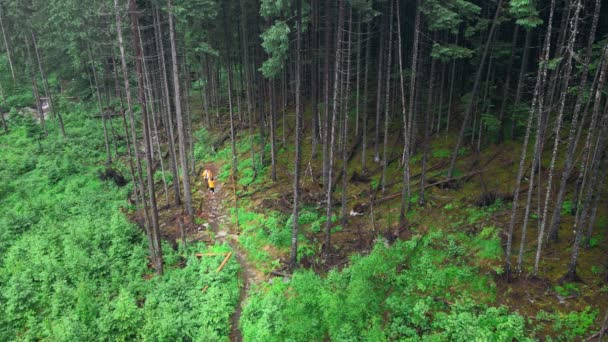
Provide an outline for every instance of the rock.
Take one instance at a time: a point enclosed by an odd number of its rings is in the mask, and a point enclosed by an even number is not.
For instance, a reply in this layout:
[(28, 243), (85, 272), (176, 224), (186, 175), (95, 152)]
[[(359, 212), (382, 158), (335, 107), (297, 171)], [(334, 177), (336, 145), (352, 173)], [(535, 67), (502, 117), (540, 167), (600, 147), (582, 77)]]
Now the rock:
[(349, 214), (351, 216), (361, 216), (365, 214), (361, 213), (360, 213), (353, 210), (351, 210)]

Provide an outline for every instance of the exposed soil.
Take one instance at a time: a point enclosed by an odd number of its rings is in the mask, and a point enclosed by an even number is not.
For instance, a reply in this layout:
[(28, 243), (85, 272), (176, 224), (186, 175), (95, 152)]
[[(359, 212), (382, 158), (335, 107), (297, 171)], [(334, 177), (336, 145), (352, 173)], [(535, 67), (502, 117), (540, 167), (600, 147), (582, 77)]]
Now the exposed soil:
[[(241, 282), (241, 287), (239, 299), (237, 306), (231, 320), (232, 324), (230, 336), (230, 341), (242, 341), (242, 337), (239, 326), (243, 305), (248, 296), (249, 290), (253, 284), (264, 281), (264, 275), (251, 264), (247, 260), (247, 256), (244, 250), (240, 246), (238, 240), (238, 233), (231, 223), (228, 215), (224, 209), (224, 203), (228, 201), (228, 187), (225, 192), (223, 185), (217, 180), (214, 194), (210, 192), (202, 179), (197, 179), (193, 184), (199, 188), (194, 197), (198, 199), (197, 206), (197, 216), (203, 218), (208, 223), (208, 227), (215, 235), (215, 241), (228, 243), (232, 249), (235, 257), (240, 266), (240, 271), (239, 275)], [(216, 176), (219, 169), (216, 164), (204, 165), (204, 168), (208, 169)]]
[[(229, 216), (224, 209), (224, 203), (228, 203), (231, 198), (228, 187), (224, 192), (223, 185), (216, 179), (215, 194), (209, 191), (206, 182), (200, 177), (200, 171), (191, 183), (193, 192), (192, 199), (197, 222), (190, 222), (181, 206), (176, 206), (170, 195), (171, 203), (167, 204), (163, 193), (157, 193), (157, 197), (159, 209), (159, 222), (162, 238), (168, 241), (175, 250), (182, 239), (182, 232), (180, 226), (180, 220), (184, 225), (186, 243), (203, 242), (210, 244), (214, 242), (227, 243), (233, 251), (233, 255), (240, 266), (239, 274), (241, 287), (238, 304), (231, 319), (232, 323), (230, 337), (230, 341), (243, 341), (239, 326), (243, 305), (248, 296), (249, 290), (253, 284), (265, 281), (265, 275), (248, 262), (246, 253), (239, 245), (239, 236), (236, 228), (231, 224)], [(140, 226), (145, 226), (141, 213), (134, 213), (130, 218)], [(214, 164), (202, 165), (199, 169), (208, 168), (214, 175), (218, 175), (219, 167)]]

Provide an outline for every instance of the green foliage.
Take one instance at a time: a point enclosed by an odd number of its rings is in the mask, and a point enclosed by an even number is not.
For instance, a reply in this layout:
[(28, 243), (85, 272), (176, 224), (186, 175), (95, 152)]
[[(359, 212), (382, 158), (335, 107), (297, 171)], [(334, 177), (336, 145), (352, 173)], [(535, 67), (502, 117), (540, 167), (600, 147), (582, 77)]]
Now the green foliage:
[(578, 294), (580, 290), (579, 289), (575, 283), (566, 283), (562, 286), (558, 286), (560, 285), (555, 286), (555, 292), (560, 295), (564, 297), (566, 297), (574, 294)]
[(567, 313), (563, 313), (559, 312), (554, 314), (550, 314), (549, 318), (553, 320), (553, 328), (560, 336), (557, 340), (570, 341), (574, 341), (583, 336), (585, 336), (597, 317), (598, 313), (597, 309), (592, 309), (587, 306), (584, 310), (579, 312), (575, 311), (571, 311)]
[(562, 215), (572, 215), (573, 208), (574, 204), (573, 204), (572, 200), (564, 200), (562, 204)]
[(601, 241), (600, 240), (599, 238), (595, 237), (590, 237), (588, 243), (588, 244), (590, 248), (594, 248), (599, 246)]
[(423, 13), (428, 17), (429, 29), (433, 31), (449, 30), (452, 34), (457, 34), (459, 25), (465, 20), (470, 19), (479, 14), (482, 9), (474, 3), (464, 0), (453, 0), (451, 1), (424, 1), (422, 9)]
[(24, 89), (16, 89), (15, 93), (10, 95), (6, 97), (5, 104), (7, 109), (14, 108), (20, 109), (25, 107), (34, 106), (35, 108), (35, 100), (32, 91), (28, 88)]
[[(378, 242), (369, 256), (353, 256), (350, 266), (341, 271), (332, 270), (325, 279), (307, 270), (298, 270), (288, 282), (275, 278), (272, 284), (263, 286), (250, 297), (243, 311), (241, 329), (245, 340), (261, 341), (306, 340), (364, 341), (421, 339), (466, 341), (475, 340), (494, 340), (499, 341), (526, 340), (523, 318), (516, 314), (509, 314), (506, 309), (473, 303), (463, 289), (482, 292), (491, 292), (492, 288), (487, 286), (487, 280), (461, 261), (455, 261), (444, 248), (444, 244), (458, 245), (455, 238), (445, 239), (442, 233), (433, 232), (424, 237), (417, 236), (409, 241), (399, 241), (390, 248)], [(444, 301), (455, 301), (455, 305), (447, 305)], [(456, 249), (454, 253), (461, 254), (465, 251)], [(484, 233), (484, 237), (494, 234)]]
[(287, 56), (287, 52), (289, 48), (289, 34), (291, 30), (285, 21), (277, 20), (274, 24), (261, 34), (262, 46), (269, 55), (269, 57), (263, 64), (260, 70), (266, 78), (273, 78), (277, 77), (283, 68)]
[[(131, 187), (118, 188), (111, 182), (101, 182), (97, 176), (98, 165), (103, 162), (103, 139), (98, 120), (90, 119), (78, 111), (85, 107), (73, 106), (73, 112), (64, 116), (69, 139), (64, 141), (55, 130), (41, 142), (43, 149), (38, 148), (37, 138), (28, 133), (32, 129), (25, 120), (13, 122), (11, 133), (0, 136), (0, 178), (4, 184), (0, 189), (0, 276), (0, 341), (19, 340), (85, 341), (101, 339), (124, 341), (131, 340), (226, 340), (229, 334), (231, 314), (238, 300), (237, 263), (230, 261), (221, 273), (214, 272), (222, 258), (187, 258), (183, 268), (176, 267), (181, 257), (164, 243), (165, 275), (155, 278), (147, 265), (148, 248), (145, 236), (123, 213), (127, 206), (126, 199)], [(191, 246), (197, 251), (205, 251), (206, 245)], [(227, 251), (228, 247), (218, 246), (211, 251)], [(208, 290), (202, 293), (201, 288), (208, 285)]]
[(556, 70), (557, 68), (560, 64), (563, 58), (561, 57), (557, 57), (559, 58), (554, 58), (549, 60), (546, 62), (548, 71), (549, 70)]
[(451, 153), (452, 152), (446, 149), (437, 149), (432, 151), (432, 156), (435, 158), (446, 158), (450, 157)]
[(490, 132), (492, 137), (496, 134), (493, 134), (497, 132), (500, 128), (500, 124), (501, 124), (498, 118), (494, 115), (490, 113), (482, 113), (481, 118), (481, 120), (486, 129)]
[(542, 25), (543, 21), (539, 17), (538, 11), (535, 7), (534, 1), (530, 0), (510, 0), (509, 3), (509, 13), (516, 19), (516, 23), (522, 26), (527, 29), (532, 29), (538, 26)]
[(287, 0), (262, 0), (260, 4), (260, 15), (267, 19), (273, 17), (279, 17), (289, 15), (290, 7), (292, 2)]
[(212, 152), (212, 141), (210, 136), (208, 132), (205, 127), (202, 127), (193, 134), (196, 140), (196, 144), (194, 146), (194, 155), (196, 160), (199, 161), (206, 159)]
[(434, 43), (431, 55), (433, 58), (437, 58), (444, 62), (454, 59), (464, 59), (472, 57), (474, 53), (474, 51), (470, 49), (456, 45), (452, 44), (444, 44)]
[(499, 232), (496, 228), (492, 227), (485, 227), (473, 240), (473, 249), (477, 250), (476, 254), (478, 258), (484, 259), (497, 260), (501, 260), (503, 255), (503, 250), (499, 236)]

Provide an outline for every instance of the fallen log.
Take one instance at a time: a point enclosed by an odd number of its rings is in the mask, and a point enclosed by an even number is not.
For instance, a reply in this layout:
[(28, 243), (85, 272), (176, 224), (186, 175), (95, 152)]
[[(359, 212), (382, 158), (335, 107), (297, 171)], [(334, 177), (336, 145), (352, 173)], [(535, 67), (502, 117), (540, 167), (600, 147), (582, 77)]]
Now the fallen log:
[(608, 311), (607, 311), (605, 316), (601, 327), (599, 331), (592, 335), (586, 338), (585, 341), (590, 341), (596, 338), (597, 337), (600, 342), (602, 341), (605, 333), (608, 332)]
[[(347, 163), (351, 161), (359, 147), (362, 141), (362, 137), (360, 135), (350, 150), (347, 159)], [(344, 171), (341, 167), (340, 170), (332, 184), (338, 184), (343, 176)], [(334, 186), (332, 190), (333, 191), (335, 192), (336, 186)]]
[[(446, 179), (432, 183), (426, 184), (424, 188), (428, 188), (450, 182), (473, 175), (477, 174), (482, 173), (493, 168), (488, 167), (483, 169), (467, 173), (459, 176)], [(369, 202), (360, 205), (368, 206), (373, 203), (374, 204), (378, 204), (397, 197), (403, 194), (400, 192), (395, 194), (390, 195), (377, 199), (375, 199)], [(420, 183), (418, 182), (410, 185), (413, 186)]]
[(219, 273), (224, 267), (230, 258), (233, 253), (231, 252), (229, 252), (226, 256), (223, 261), (220, 265), (216, 271), (216, 273)]
[(212, 147), (212, 151), (215, 152), (224, 144), (224, 142), (230, 139), (230, 134), (224, 134), (223, 136), (214, 143), (213, 143)]
[(229, 252), (220, 253), (214, 252), (211, 252), (207, 253), (197, 253), (194, 255), (198, 258), (200, 258), (204, 256), (226, 256)]
[[(224, 267), (230, 258), (233, 253), (234, 252), (227, 252), (229, 253), (222, 253), (227, 255), (226, 256), (220, 265), (216, 270), (216, 273), (219, 273)], [(201, 290), (202, 293), (206, 292), (206, 291), (209, 287), (209, 285), (205, 285)]]

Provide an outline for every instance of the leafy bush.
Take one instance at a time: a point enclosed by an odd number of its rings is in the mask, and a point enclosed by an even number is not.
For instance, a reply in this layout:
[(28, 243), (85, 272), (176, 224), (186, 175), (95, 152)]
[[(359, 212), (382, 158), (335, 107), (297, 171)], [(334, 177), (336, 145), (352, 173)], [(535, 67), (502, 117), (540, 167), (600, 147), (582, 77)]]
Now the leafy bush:
[(21, 88), (23, 89), (16, 89), (13, 94), (6, 97), (5, 103), (8, 108), (15, 108), (20, 109), (26, 107), (35, 106), (35, 100), (31, 89)]
[[(509, 314), (505, 308), (497, 308), (472, 302), (464, 290), (470, 291), (491, 292), (492, 288), (487, 286), (487, 280), (477, 274), (474, 269), (459, 262), (454, 264), (450, 255), (443, 250), (443, 244), (448, 243), (440, 232), (432, 232), (424, 237), (417, 236), (409, 241), (398, 241), (390, 248), (378, 242), (369, 256), (352, 256), (351, 265), (341, 271), (331, 270), (325, 279), (307, 270), (298, 270), (289, 282), (275, 281), (258, 289), (246, 303), (241, 320), (241, 329), (245, 340), (262, 341), (304, 340), (367, 341), (422, 339), (468, 341), (472, 340), (521, 341), (527, 340), (523, 318), (517, 314)], [(445, 304), (455, 300), (455, 305)]]
[(560, 340), (573, 341), (580, 337), (585, 335), (594, 322), (598, 314), (598, 310), (587, 307), (581, 312), (573, 311), (566, 313), (557, 313), (550, 316), (554, 321), (553, 326), (554, 331), (558, 333), (561, 337)]
[[(70, 140), (64, 140), (53, 130), (42, 142), (39, 151), (37, 137), (30, 135), (27, 120), (13, 121), (11, 132), (0, 137), (0, 206), (2, 210), (0, 217), (0, 341), (19, 340), (86, 341), (103, 338), (109, 340), (227, 340), (230, 328), (230, 316), (238, 300), (237, 265), (233, 258), (220, 273), (215, 272), (222, 258), (188, 258), (189, 251), (185, 251), (186, 261), (183, 268), (176, 267), (182, 256), (163, 243), (165, 275), (155, 278), (147, 265), (148, 251), (145, 234), (121, 213), (127, 205), (128, 187), (119, 188), (111, 182), (101, 182), (95, 173), (103, 159), (103, 138), (98, 122), (74, 112), (64, 117)], [(216, 246), (211, 251), (228, 251), (228, 246)], [(207, 249), (204, 245), (190, 246), (198, 252)], [(74, 111), (84, 110), (85, 106), (78, 105)], [(209, 286), (205, 293), (200, 290), (205, 286)]]

